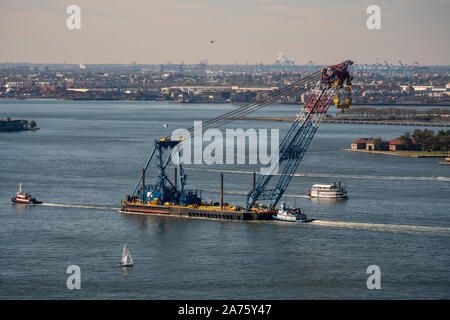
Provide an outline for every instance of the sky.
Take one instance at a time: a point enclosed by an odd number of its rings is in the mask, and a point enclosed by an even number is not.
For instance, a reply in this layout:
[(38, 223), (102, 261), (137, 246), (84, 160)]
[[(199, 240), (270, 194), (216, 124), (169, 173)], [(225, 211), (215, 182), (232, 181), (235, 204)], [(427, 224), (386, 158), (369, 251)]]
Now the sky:
[[(328, 64), (337, 63), (344, 59), (353, 59), (359, 63), (389, 62), (395, 64), (400, 60), (408, 65), (418, 61), (421, 65), (450, 65), (450, 37), (449, 0), (236, 0), (6, 0), (0, 0), (0, 62), (59, 63), (126, 63), (135, 62), (145, 64), (176, 63), (197, 63), (206, 58), (209, 64), (273, 64), (279, 52), (295, 60), (296, 64), (305, 64), (311, 61), (317, 64)], [(81, 29), (69, 30), (65, 24), (69, 16), (65, 11), (69, 5), (78, 5), (81, 10)], [(379, 5), (381, 14), (381, 29), (369, 30), (365, 24), (370, 15), (366, 11), (369, 5)]]

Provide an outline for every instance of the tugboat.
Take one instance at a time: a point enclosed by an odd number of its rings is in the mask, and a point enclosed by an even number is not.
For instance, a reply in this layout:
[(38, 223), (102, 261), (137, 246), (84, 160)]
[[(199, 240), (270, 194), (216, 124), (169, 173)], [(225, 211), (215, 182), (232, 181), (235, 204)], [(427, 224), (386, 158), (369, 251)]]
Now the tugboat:
[(277, 213), (277, 214), (272, 216), (274, 219), (282, 221), (291, 222), (305, 222), (303, 223), (315, 221), (314, 220), (316, 219), (311, 219), (307, 218), (306, 214), (302, 213), (300, 208), (288, 208), (285, 203), (283, 203)]
[(11, 199), (10, 203), (13, 204), (28, 204), (32, 205), (35, 204), (39, 204), (43, 202), (37, 200), (30, 195), (30, 194), (23, 192), (23, 185), (21, 182), (19, 185), (19, 189), (15, 196)]

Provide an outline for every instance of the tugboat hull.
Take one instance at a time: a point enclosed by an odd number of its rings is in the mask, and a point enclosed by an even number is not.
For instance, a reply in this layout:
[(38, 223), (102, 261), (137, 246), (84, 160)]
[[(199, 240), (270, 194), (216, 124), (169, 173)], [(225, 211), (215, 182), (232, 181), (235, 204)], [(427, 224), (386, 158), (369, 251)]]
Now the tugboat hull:
[(275, 214), (273, 217), (273, 219), (286, 222), (295, 222), (299, 223), (297, 222), (306, 223), (311, 222), (317, 219), (301, 219), (295, 220), (287, 219), (279, 217), (278, 218)]
[(288, 208), (285, 203), (283, 203), (277, 214), (273, 216), (273, 219), (286, 222), (300, 222), (305, 223), (314, 221), (316, 219), (313, 219), (307, 218), (306, 214), (302, 213), (300, 208)]
[(38, 201), (35, 199), (34, 199), (27, 201), (21, 201), (14, 198), (11, 198), (11, 199), (10, 203), (13, 204), (23, 204), (27, 205), (42, 204), (42, 201)]

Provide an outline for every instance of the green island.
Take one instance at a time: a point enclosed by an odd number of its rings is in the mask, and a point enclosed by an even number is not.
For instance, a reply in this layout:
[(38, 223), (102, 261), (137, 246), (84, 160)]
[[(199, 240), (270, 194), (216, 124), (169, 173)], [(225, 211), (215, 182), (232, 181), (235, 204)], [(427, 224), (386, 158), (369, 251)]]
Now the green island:
[(0, 119), (0, 132), (22, 131), (25, 130), (33, 130), (31, 131), (39, 130), (35, 121), (33, 120), (29, 122), (28, 120), (20, 119), (13, 119), (9, 117), (5, 119)]
[(378, 154), (384, 154), (400, 156), (412, 157), (416, 158), (433, 157), (441, 158), (450, 157), (450, 153), (443, 151), (431, 151), (433, 152), (426, 151), (416, 150), (418, 151), (408, 150), (391, 151), (385, 150), (356, 150), (352, 149), (344, 148), (340, 150), (348, 151), (352, 151), (369, 153)]
[(348, 151), (363, 152), (379, 154), (385, 154), (420, 158), (425, 157), (450, 157), (450, 130), (439, 130), (436, 135), (434, 131), (427, 129), (423, 130), (417, 129), (412, 133), (406, 132), (401, 136), (388, 141), (384, 141), (380, 137), (376, 138), (362, 138), (352, 141), (350, 149), (341, 149)]

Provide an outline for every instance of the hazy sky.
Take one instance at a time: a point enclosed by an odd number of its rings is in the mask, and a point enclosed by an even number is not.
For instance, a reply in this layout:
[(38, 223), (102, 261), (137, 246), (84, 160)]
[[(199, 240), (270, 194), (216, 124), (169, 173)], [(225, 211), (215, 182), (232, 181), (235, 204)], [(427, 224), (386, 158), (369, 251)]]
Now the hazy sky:
[[(273, 63), (279, 52), (294, 59), (297, 64), (304, 64), (311, 60), (316, 63), (336, 63), (345, 58), (351, 58), (363, 63), (373, 63), (377, 60), (398, 64), (398, 60), (410, 64), (416, 61), (424, 65), (437, 64), (450, 64), (450, 18), (450, 0), (363, 0), (359, 1), (321, 0), (109, 0), (0, 0), (0, 62), (67, 63), (128, 63), (134, 60), (138, 63), (197, 63), (202, 59), (208, 59), (208, 63)], [(66, 8), (73, 3), (81, 8), (81, 30), (69, 30), (66, 26), (67, 15)], [(366, 27), (367, 7), (374, 4), (381, 8), (381, 30), (370, 30)]]

